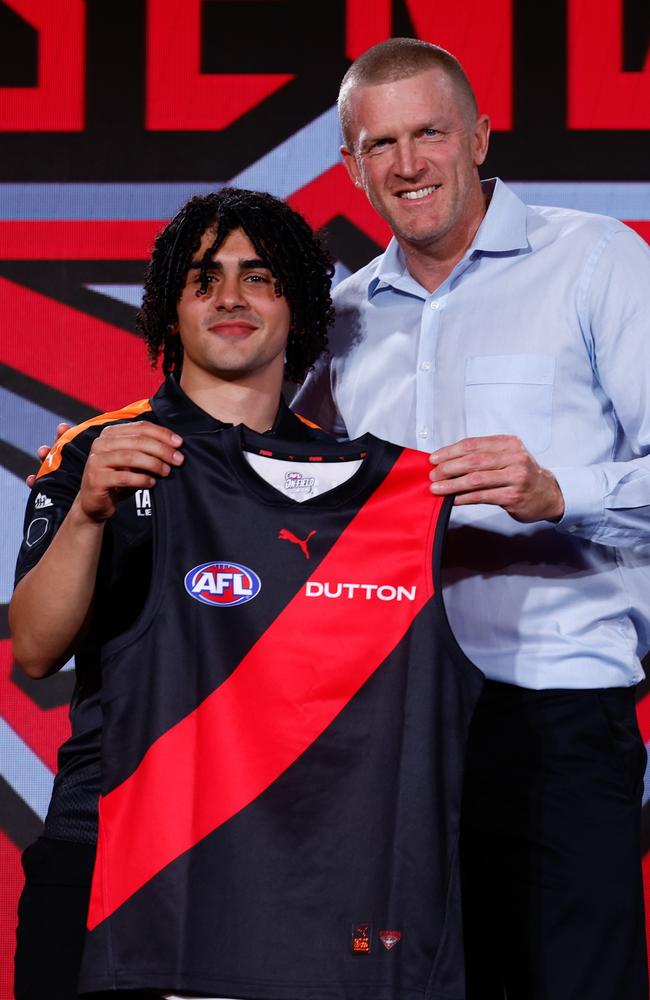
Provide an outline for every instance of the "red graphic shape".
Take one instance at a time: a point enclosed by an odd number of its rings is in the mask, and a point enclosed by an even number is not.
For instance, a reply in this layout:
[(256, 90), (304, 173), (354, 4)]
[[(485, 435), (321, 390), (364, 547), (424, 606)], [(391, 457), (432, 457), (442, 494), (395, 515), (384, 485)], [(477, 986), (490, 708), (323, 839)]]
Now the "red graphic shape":
[(512, 126), (512, 64), (513, 30), (512, 0), (497, 0), (487, 5), (481, 0), (465, 0), (461, 3), (437, 0), (405, 0), (418, 37), (446, 48), (460, 60), (475, 90), (480, 111), (490, 114), (493, 130), (510, 130)]
[(0, 955), (4, 956), (0, 964), (0, 999), (9, 1000), (13, 997), (13, 955), (16, 947), (15, 934), (17, 919), (16, 913), (19, 895), (23, 885), (23, 875), (20, 863), (20, 852), (1, 829), (0, 832), (0, 882), (2, 889), (0, 896)]
[(568, 126), (573, 129), (645, 130), (650, 128), (650, 48), (647, 53), (643, 69), (636, 72), (622, 70), (624, 0), (600, 0), (595, 11), (591, 0), (568, 0)]
[(0, 87), (0, 131), (16, 132), (35, 131), (82, 131), (84, 126), (85, 42), (85, 3), (81, 0), (68, 0), (64, 3), (54, 3), (50, 0), (5, 0), (6, 4), (38, 32), (38, 85), (34, 87)]
[(168, 220), (125, 221), (121, 220), (85, 221), (0, 221), (0, 260), (149, 260), (155, 239)]
[(131, 333), (0, 277), (0, 311), (4, 328), (9, 331), (20, 331), (20, 335), (1, 337), (0, 361), (13, 368), (101, 411), (111, 411), (129, 400), (151, 395), (160, 383), (161, 375), (153, 373), (149, 367), (144, 344)]
[[(307, 750), (393, 650), (433, 592), (431, 553), (435, 526), (442, 500), (432, 498), (427, 488), (430, 463), (425, 453), (403, 452), (383, 482), (344, 531), (317, 569), (318, 577), (335, 585), (350, 580), (350, 567), (363, 566), (364, 583), (386, 584), (417, 586), (415, 599), (396, 603), (387, 615), (384, 601), (365, 599), (352, 601), (308, 598), (303, 586), (224, 683), (188, 715), (153, 743), (132, 775), (100, 800), (99, 841), (87, 927), (92, 930), (170, 863), (253, 801)], [(305, 672), (305, 637), (327, 636), (345, 635), (326, 658), (315, 658)], [(395, 493), (408, 515), (409, 532), (395, 526)], [(198, 788), (210, 788), (209, 796), (196, 796)], [(394, 555), (388, 568), (385, 552), (388, 546)]]
[(305, 556), (306, 559), (311, 558), (308, 550), (308, 543), (310, 539), (316, 532), (315, 529), (309, 532), (305, 539), (300, 539), (290, 531), (287, 529), (281, 529), (278, 536), (279, 540), (285, 540), (298, 545)]
[[(475, 90), (480, 110), (490, 114), (493, 130), (510, 130), (512, 126), (512, 51), (513, 43), (512, 0), (495, 0), (490, 5), (478, 0), (465, 0), (461, 4), (446, 0), (404, 0), (418, 37), (448, 49), (461, 61)], [(353, 60), (371, 46), (390, 37), (392, 33), (391, 0), (348, 0), (346, 14), (346, 54)]]
[(644, 240), (650, 244), (650, 220), (624, 220), (625, 224), (636, 231)]
[(650, 694), (646, 694), (643, 698), (639, 700), (636, 707), (637, 721), (643, 742), (647, 744), (650, 740)]
[(223, 130), (292, 79), (294, 74), (201, 74), (200, 68), (201, 24), (201, 0), (149, 0), (147, 28), (147, 70), (146, 127), (151, 130)]
[(346, 0), (346, 55), (350, 60), (354, 60), (365, 51), (372, 46), (391, 37), (392, 31), (392, 0)]
[(389, 242), (391, 235), (388, 225), (381, 219), (370, 205), (365, 196), (353, 186), (342, 163), (334, 166), (291, 195), (288, 202), (295, 210), (305, 215), (313, 228), (319, 229), (327, 225), (335, 216), (342, 215), (348, 219), (382, 248)]

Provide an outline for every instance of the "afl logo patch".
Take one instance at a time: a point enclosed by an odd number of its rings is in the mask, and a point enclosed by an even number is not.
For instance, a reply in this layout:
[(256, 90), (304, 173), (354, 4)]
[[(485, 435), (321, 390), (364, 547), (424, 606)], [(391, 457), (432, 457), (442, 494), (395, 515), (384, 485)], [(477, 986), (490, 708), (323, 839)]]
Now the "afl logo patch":
[(209, 605), (225, 607), (237, 606), (255, 598), (261, 589), (261, 581), (255, 572), (245, 566), (231, 562), (208, 562), (195, 567), (186, 574), (184, 581), (186, 591), (195, 599)]

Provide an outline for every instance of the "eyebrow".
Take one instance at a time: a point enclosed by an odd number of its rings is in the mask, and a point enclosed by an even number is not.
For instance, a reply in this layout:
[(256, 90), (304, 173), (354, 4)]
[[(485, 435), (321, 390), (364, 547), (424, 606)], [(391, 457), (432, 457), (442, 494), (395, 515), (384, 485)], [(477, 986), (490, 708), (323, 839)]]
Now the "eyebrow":
[(390, 140), (392, 137), (386, 134), (377, 134), (379, 135), (368, 136), (360, 143), (359, 148), (363, 151), (369, 148), (377, 142), (383, 139)]
[[(366, 136), (359, 145), (359, 149), (363, 152), (377, 142), (383, 140), (397, 142), (397, 137), (391, 132), (381, 133)], [(415, 132), (422, 131), (426, 129), (432, 129), (440, 132), (444, 131), (444, 123), (439, 119), (435, 119), (417, 125), (410, 131)]]
[[(259, 268), (271, 270), (269, 263), (259, 258), (253, 258), (251, 259), (240, 259), (238, 262), (239, 269), (243, 270)], [(223, 270), (223, 265), (219, 260), (207, 263), (200, 260), (198, 261), (192, 261), (189, 266), (189, 270), (200, 270), (204, 268), (207, 270)]]

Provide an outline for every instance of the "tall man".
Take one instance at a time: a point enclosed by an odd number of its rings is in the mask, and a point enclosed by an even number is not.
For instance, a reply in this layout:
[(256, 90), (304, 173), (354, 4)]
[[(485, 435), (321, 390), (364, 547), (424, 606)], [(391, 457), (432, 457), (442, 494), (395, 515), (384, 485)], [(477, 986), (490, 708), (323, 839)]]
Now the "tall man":
[(481, 183), (478, 170), (487, 155), (489, 128), (460, 64), (449, 53), (425, 42), (396, 38), (370, 49), (353, 64), (342, 83), (339, 99), (345, 167), (395, 234), (385, 253), (342, 283), (336, 291), (337, 322), (330, 340), (331, 355), (307, 378), (294, 406), (328, 430), (353, 436), (367, 430), (392, 441), (433, 452), (432, 492), (457, 495), (449, 551), (448, 613), (461, 644), (490, 680), (475, 722), (468, 763), (463, 844), (469, 998), (520, 1000), (647, 1000), (647, 983), (639, 841), (641, 785), (646, 757), (634, 715), (634, 686), (643, 676), (639, 658), (649, 648), (650, 506), (650, 251), (633, 232), (611, 219), (561, 209), (526, 206), (498, 179)]
[(261, 433), (294, 441), (319, 441), (327, 437), (293, 416), (280, 398), (283, 377), (298, 381), (326, 344), (330, 313), (330, 262), (322, 246), (302, 218), (279, 200), (257, 193), (226, 189), (219, 193), (191, 199), (158, 237), (145, 282), (145, 299), (138, 321), (153, 361), (161, 359), (166, 379), (154, 398), (93, 419), (60, 437), (41, 469), (28, 504), (10, 616), (16, 659), (31, 676), (43, 677), (57, 670), (74, 651), (76, 655), (77, 683), (71, 709), (72, 737), (62, 748), (44, 835), (25, 852), (26, 886), (20, 903), (15, 1000), (70, 1000), (75, 997), (96, 841), (101, 749), (100, 667), (103, 648), (131, 626), (142, 610), (149, 589), (156, 482), (183, 463), (183, 435), (212, 432), (241, 421)]

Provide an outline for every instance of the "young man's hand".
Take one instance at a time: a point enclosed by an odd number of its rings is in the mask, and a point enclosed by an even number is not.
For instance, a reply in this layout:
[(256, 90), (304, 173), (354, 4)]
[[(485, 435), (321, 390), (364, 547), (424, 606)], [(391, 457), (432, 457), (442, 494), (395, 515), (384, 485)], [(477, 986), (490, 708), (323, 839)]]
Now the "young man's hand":
[(78, 495), (75, 501), (78, 515), (97, 524), (105, 521), (114, 514), (120, 501), (139, 489), (149, 489), (155, 486), (158, 478), (168, 476), (172, 468), (182, 465), (183, 455), (177, 450), (182, 444), (182, 438), (168, 429), (147, 421), (106, 426), (93, 443), (87, 460)]

